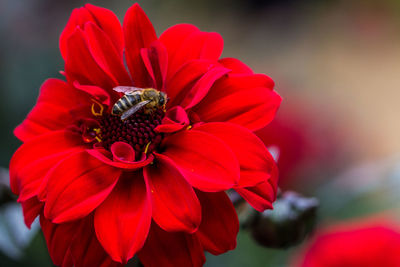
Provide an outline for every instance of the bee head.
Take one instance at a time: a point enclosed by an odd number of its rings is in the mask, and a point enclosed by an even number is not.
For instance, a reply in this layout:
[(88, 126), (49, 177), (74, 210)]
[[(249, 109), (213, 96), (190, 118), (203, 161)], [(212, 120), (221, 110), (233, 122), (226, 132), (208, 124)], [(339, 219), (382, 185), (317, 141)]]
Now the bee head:
[(159, 104), (161, 105), (165, 105), (167, 101), (167, 96), (164, 92), (160, 92), (159, 99)]

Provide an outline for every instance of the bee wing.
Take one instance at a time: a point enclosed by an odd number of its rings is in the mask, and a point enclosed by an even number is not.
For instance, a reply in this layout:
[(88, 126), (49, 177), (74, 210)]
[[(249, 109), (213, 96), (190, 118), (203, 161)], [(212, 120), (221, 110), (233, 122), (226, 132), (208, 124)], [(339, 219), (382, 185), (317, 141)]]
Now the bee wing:
[(145, 100), (147, 101), (143, 101), (135, 105), (126, 111), (121, 115), (121, 120), (124, 120), (131, 116), (142, 108), (151, 101), (149, 100)]
[(113, 88), (114, 91), (126, 94), (127, 93), (132, 93), (136, 91), (141, 91), (145, 89), (142, 88), (126, 86), (118, 86)]

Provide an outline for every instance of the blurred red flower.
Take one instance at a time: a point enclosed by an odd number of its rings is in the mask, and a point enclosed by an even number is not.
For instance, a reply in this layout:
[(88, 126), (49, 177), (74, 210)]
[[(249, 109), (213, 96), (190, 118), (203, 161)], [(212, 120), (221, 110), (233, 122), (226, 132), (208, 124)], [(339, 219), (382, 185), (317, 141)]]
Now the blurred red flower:
[[(231, 58), (219, 59), (223, 48), (223, 40), (219, 34), (203, 32), (193, 25), (183, 24), (171, 27), (158, 38), (151, 23), (139, 5), (135, 4), (127, 11), (122, 28), (117, 18), (111, 11), (89, 4), (74, 11), (60, 38), (60, 49), (65, 62), (66, 82), (56, 79), (47, 80), (42, 86), (37, 104), (22, 124), (17, 127), (14, 134), (24, 143), (13, 156), (10, 165), (11, 187), (23, 206), (26, 223), (28, 227), (38, 215), (52, 259), (57, 266), (110, 266), (124, 264), (136, 254), (146, 266), (200, 266), (205, 262), (204, 250), (217, 255), (235, 247), (238, 228), (238, 220), (234, 207), (224, 191), (233, 188), (259, 211), (269, 208), (276, 197), (277, 183), (277, 168), (265, 145), (252, 133), (272, 121), (281, 99), (273, 90), (274, 83), (268, 76), (253, 73), (251, 69), (237, 59)], [(134, 86), (142, 88), (154, 88), (167, 94), (169, 99), (165, 111), (161, 108), (151, 114), (139, 111), (124, 121), (120, 117), (111, 114), (112, 106), (124, 95), (113, 90), (116, 86)], [(125, 69), (124, 58), (129, 71)]]
[(285, 97), (287, 105), (282, 106), (274, 120), (265, 127), (255, 132), (255, 133), (271, 151), (276, 151), (277, 155), (277, 163), (279, 171), (279, 186), (283, 191), (288, 190), (292, 190), (301, 191), (308, 190), (329, 177), (339, 169), (350, 164), (358, 150), (356, 146), (352, 146), (349, 144), (353, 139), (348, 126), (342, 119), (339, 123), (333, 111), (322, 110), (311, 103), (295, 97), (296, 103), (289, 103), (293, 96), (288, 93)]
[[(313, 153), (315, 146), (310, 137), (306, 135), (306, 127), (304, 121), (308, 121), (309, 118), (304, 115), (306, 114), (298, 114), (303, 111), (300, 109), (293, 109), (293, 107), (289, 110), (283, 106), (280, 110), (276, 117), (272, 122), (262, 129), (258, 130), (256, 134), (264, 143), (268, 148), (277, 153), (277, 163), (279, 170), (279, 187), (284, 190), (289, 189), (299, 189), (295, 186), (292, 185), (299, 181), (296, 176), (299, 166), (303, 166), (305, 160), (310, 158), (310, 154)], [(316, 120), (314, 120), (308, 124), (314, 125)], [(305, 183), (304, 179), (300, 182)], [(311, 125), (306, 125), (308, 127)]]
[(320, 232), (310, 244), (303, 255), (295, 258), (293, 266), (312, 267), (341, 267), (345, 266), (374, 267), (379, 266), (392, 267), (396, 267), (400, 266), (400, 228), (393, 223), (387, 220), (377, 219), (379, 220), (356, 221), (358, 222), (347, 223), (331, 227)]

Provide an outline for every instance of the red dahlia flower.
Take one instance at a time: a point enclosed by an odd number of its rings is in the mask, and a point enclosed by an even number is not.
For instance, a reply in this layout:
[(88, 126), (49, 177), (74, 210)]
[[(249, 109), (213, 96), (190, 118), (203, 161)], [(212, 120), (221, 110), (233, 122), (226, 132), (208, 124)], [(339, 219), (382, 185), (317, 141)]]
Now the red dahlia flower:
[[(69, 21), (60, 38), (60, 47), (65, 63), (66, 82), (56, 79), (47, 80), (42, 86), (37, 104), (20, 126), (15, 131), (15, 135), (24, 143), (13, 156), (10, 165), (11, 186), (23, 208), (28, 227), (38, 215), (52, 259), (57, 266), (110, 266), (124, 264), (136, 254), (145, 266), (201, 266), (204, 262), (204, 250), (217, 255), (235, 247), (238, 222), (234, 207), (224, 191), (235, 188), (256, 210), (269, 209), (276, 196), (277, 182), (277, 170), (272, 158), (263, 144), (252, 132), (270, 123), (282, 99), (273, 90), (273, 81), (267, 76), (253, 73), (249, 67), (234, 58), (219, 59), (224, 43), (219, 34), (203, 32), (193, 25), (183, 24), (171, 27), (158, 38), (152, 25), (139, 5), (135, 4), (128, 10), (122, 27), (114, 14), (109, 10), (91, 5), (74, 10)], [(161, 107), (150, 113), (144, 108), (124, 120), (111, 113), (113, 106), (124, 95), (112, 89), (118, 86), (131, 86), (156, 89), (167, 94), (168, 102), (165, 109)]]
[(361, 221), (334, 226), (320, 232), (315, 239), (308, 247), (306, 252), (301, 256), (295, 259), (293, 266), (312, 267), (348, 267), (352, 266), (363, 267), (374, 267), (379, 266), (392, 267), (396, 267), (400, 266), (400, 229), (392, 222), (385, 220), (379, 220), (375, 221)]

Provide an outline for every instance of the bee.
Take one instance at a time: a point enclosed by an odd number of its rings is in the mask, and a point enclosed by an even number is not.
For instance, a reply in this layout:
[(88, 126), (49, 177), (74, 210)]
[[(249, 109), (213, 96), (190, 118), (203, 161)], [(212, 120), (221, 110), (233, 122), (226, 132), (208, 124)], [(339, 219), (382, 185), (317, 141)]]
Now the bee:
[(150, 114), (160, 108), (163, 108), (165, 111), (165, 106), (168, 99), (165, 93), (152, 88), (141, 88), (125, 86), (120, 86), (113, 88), (114, 91), (124, 93), (124, 94), (114, 105), (110, 114), (114, 115), (121, 116), (121, 120), (125, 120), (134, 114), (138, 111), (143, 108), (145, 114)]

